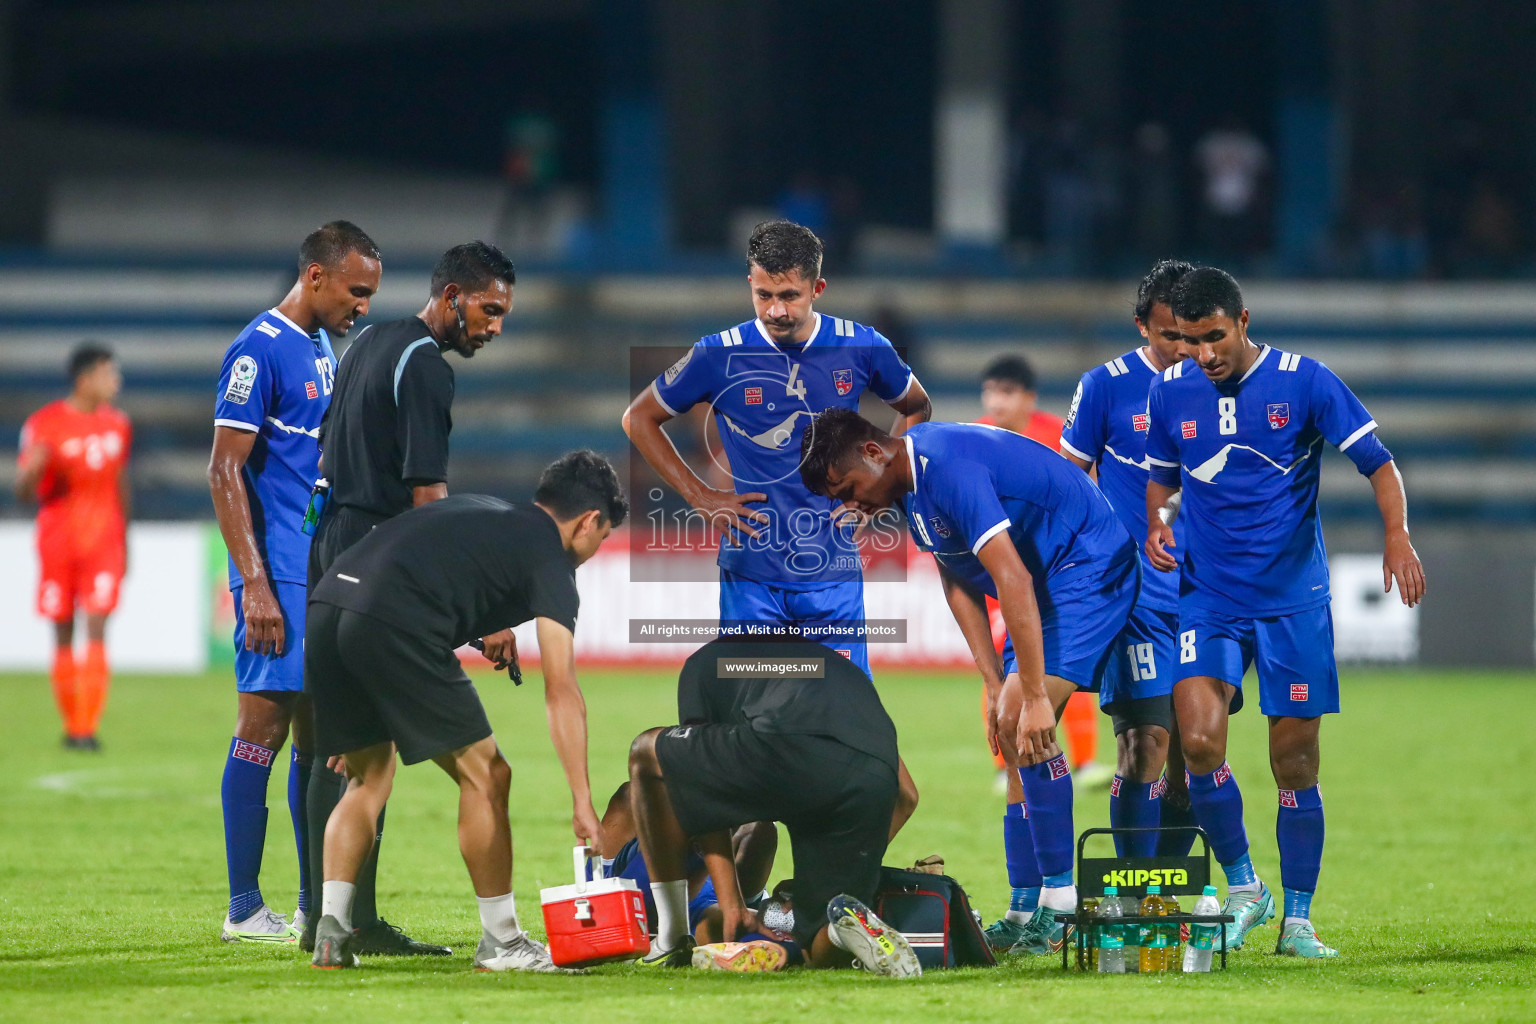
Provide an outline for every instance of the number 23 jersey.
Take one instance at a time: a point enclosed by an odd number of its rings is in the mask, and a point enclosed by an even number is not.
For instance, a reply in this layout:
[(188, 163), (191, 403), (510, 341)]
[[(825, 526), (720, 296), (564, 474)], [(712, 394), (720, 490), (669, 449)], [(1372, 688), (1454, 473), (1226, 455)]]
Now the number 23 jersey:
[(1254, 617), (1285, 615), (1327, 604), (1330, 597), (1327, 561), (1316, 504), (1323, 441), (1335, 445), (1367, 477), (1392, 457), (1374, 434), (1377, 424), (1345, 384), (1323, 363), (1264, 345), (1242, 379), (1213, 384), (1190, 359), (1176, 363), (1153, 382), (1147, 399), (1150, 420), (1147, 453), (1153, 481), (1183, 489), (1180, 519), (1185, 529), (1180, 604)]

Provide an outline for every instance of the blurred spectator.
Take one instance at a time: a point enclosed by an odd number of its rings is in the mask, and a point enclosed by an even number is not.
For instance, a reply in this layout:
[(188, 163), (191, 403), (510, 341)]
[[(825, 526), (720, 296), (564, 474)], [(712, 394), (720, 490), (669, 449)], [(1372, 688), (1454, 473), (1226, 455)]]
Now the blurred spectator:
[(1160, 122), (1146, 122), (1137, 129), (1134, 136), (1135, 155), (1131, 165), (1131, 192), (1132, 240), (1138, 262), (1161, 258), (1177, 250), (1180, 218), (1179, 171), (1169, 132)]
[(1418, 187), (1404, 181), (1395, 188), (1365, 191), (1360, 206), (1360, 239), (1365, 271), (1369, 277), (1392, 280), (1414, 279), (1425, 276), (1429, 268), (1429, 243), (1422, 215), (1422, 201)]
[(506, 200), (497, 225), (496, 239), (504, 248), (524, 252), (551, 248), (548, 202), (552, 188), (560, 178), (559, 149), (559, 129), (554, 119), (540, 109), (529, 109), (510, 116), (505, 120), (502, 172), (506, 188)]
[(1057, 271), (1076, 274), (1087, 269), (1094, 241), (1097, 194), (1088, 166), (1087, 148), (1080, 125), (1075, 120), (1065, 119), (1057, 124), (1046, 155), (1043, 175), (1042, 212), (1043, 239)]
[(1461, 232), (1455, 247), (1455, 269), (1459, 277), (1499, 277), (1508, 275), (1514, 268), (1520, 245), (1516, 211), (1513, 203), (1490, 175), (1482, 174), (1476, 179), (1465, 207)]
[(824, 246), (831, 231), (831, 201), (818, 175), (813, 170), (803, 169), (795, 174), (789, 185), (778, 197), (775, 204), (778, 216), (806, 227), (822, 239)]
[(1203, 242), (1217, 259), (1255, 255), (1264, 247), (1266, 220), (1266, 175), (1271, 161), (1267, 148), (1239, 119), (1230, 118), (1208, 133), (1196, 144), (1195, 161), (1203, 177), (1201, 225)]

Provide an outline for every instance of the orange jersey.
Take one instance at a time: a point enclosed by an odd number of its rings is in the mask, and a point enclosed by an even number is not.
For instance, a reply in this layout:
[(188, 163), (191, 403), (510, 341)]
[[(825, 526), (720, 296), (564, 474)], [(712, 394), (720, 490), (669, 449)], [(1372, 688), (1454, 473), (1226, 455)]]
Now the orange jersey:
[[(1054, 451), (1060, 451), (1060, 441), (1065, 424), (1063, 419), (1038, 409), (1032, 415), (1024, 430), (1020, 434), (1045, 445)], [(975, 422), (986, 425), (997, 425), (991, 417), (984, 415)]]
[(84, 413), (63, 399), (41, 408), (24, 423), (21, 436), (21, 458), (25, 460), (38, 445), (46, 449), (46, 465), (38, 485), (37, 541), (41, 552), (105, 553), (122, 550), (125, 540), (125, 522), (119, 486), (131, 445), (131, 428), (127, 415), (105, 403), (92, 413)]

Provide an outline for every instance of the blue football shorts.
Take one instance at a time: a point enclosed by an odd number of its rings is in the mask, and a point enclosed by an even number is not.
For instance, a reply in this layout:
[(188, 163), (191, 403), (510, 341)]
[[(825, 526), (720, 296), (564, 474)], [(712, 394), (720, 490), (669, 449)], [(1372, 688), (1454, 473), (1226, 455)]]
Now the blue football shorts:
[[(1098, 690), (1113, 656), (1122, 649), (1117, 642), (1132, 614), (1140, 589), (1140, 562), (1133, 557), (1120, 560), (1102, 572), (1076, 576), (1060, 583), (1047, 579), (1043, 596), (1037, 588), (1041, 616), (1045, 672), (1072, 682), (1084, 690)], [(1012, 640), (1009, 636), (1002, 654), (1005, 678), (1018, 671)]]
[(851, 661), (866, 674), (870, 674), (866, 641), (847, 639), (846, 634), (865, 622), (862, 581), (839, 582), (811, 588), (788, 588), (752, 580), (722, 569), (720, 585), (720, 621), (729, 624), (758, 623), (776, 626), (796, 625), (802, 628), (831, 627), (838, 634), (828, 639), (813, 635), (806, 637), (823, 643)]
[(1242, 677), (1252, 665), (1259, 681), (1260, 711), (1267, 716), (1308, 718), (1340, 711), (1338, 675), (1334, 655), (1334, 634), (1329, 604), (1287, 615), (1255, 618), (1233, 616), (1185, 605), (1180, 612), (1178, 680), (1207, 675), (1237, 687), (1229, 711), (1235, 714), (1244, 704)]
[(302, 692), (304, 687), (304, 654), (303, 647), (307, 591), (304, 583), (274, 582), (272, 587), (283, 614), (284, 638), (283, 653), (279, 656), (264, 655), (245, 649), (245, 624), (243, 612), (243, 586), (232, 588), (236, 624), (234, 634), (236, 686), (238, 692)]

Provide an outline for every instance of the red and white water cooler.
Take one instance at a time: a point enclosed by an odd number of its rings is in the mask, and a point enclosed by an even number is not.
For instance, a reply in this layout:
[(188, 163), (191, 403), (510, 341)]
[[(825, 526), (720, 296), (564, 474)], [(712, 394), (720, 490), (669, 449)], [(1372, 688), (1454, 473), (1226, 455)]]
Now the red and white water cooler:
[[(574, 884), (541, 889), (541, 904), (551, 958), (556, 965), (563, 967), (580, 967), (617, 959), (627, 959), (645, 955), (650, 946), (643, 896), (632, 879), (604, 878), (601, 858), (593, 856), (589, 847), (578, 845), (573, 850)], [(592, 863), (592, 880), (587, 880), (587, 864)]]

